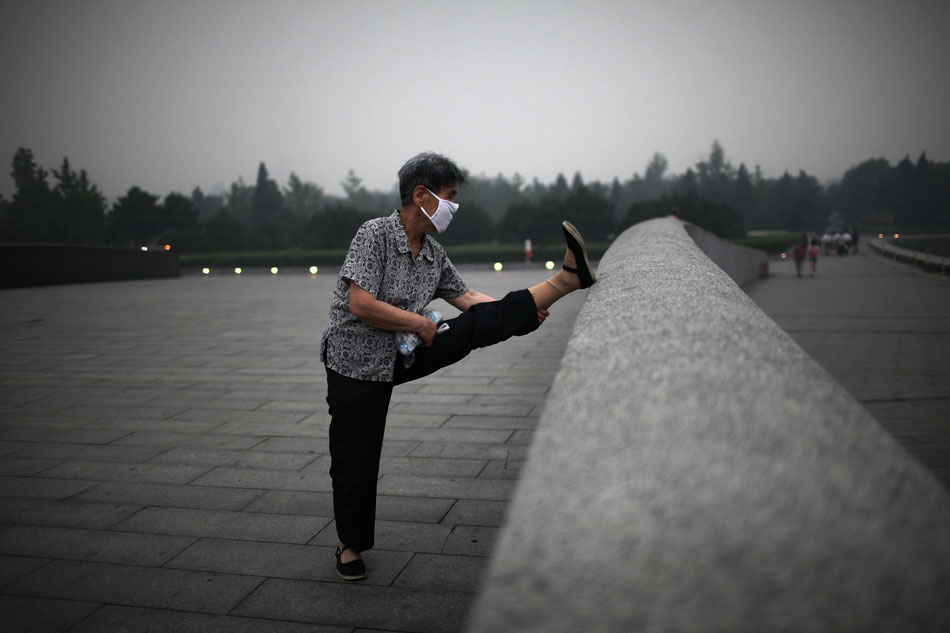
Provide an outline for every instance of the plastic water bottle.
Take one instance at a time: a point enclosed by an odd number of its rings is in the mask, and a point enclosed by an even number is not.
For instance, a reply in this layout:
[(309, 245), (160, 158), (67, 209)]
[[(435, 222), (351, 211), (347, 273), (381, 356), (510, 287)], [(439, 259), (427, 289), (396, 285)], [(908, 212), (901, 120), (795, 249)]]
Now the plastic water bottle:
[[(400, 331), (395, 334), (399, 353), (405, 356), (409, 356), (423, 340), (413, 332)], [(443, 317), (441, 313), (437, 310), (430, 310), (423, 313), (427, 318), (438, 325), (442, 321)]]

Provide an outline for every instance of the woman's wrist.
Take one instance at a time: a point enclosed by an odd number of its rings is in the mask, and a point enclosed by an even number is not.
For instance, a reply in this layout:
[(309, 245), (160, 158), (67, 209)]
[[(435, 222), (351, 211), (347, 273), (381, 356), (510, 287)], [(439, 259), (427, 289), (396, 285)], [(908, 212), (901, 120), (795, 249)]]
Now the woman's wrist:
[(421, 314), (413, 313), (409, 313), (413, 315), (413, 327), (411, 331), (417, 334), (420, 334), (428, 328), (430, 321), (427, 317)]

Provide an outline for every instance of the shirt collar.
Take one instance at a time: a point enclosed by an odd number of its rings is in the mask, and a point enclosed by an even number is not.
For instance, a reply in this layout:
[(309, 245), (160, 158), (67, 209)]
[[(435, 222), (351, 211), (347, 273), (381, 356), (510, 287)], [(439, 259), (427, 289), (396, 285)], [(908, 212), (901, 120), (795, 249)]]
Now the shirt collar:
[[(404, 227), (400, 219), (400, 212), (396, 209), (390, 217), (394, 237), (396, 241), (397, 249), (401, 253), (411, 253), (408, 237)], [(424, 232), (422, 246), (419, 254), (430, 262), (434, 262), (434, 254), (430, 236)]]

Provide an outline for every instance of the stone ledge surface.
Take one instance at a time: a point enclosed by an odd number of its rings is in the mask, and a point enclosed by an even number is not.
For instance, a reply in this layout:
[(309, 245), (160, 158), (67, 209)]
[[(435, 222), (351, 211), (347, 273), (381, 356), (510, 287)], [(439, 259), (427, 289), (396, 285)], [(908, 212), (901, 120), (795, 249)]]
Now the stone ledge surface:
[(950, 630), (950, 604), (946, 600), (950, 569), (950, 497), (933, 476), (911, 459), (865, 410), (701, 252), (677, 221), (668, 218), (637, 224), (618, 238), (601, 261), (596, 284), (581, 312), (539, 424), (469, 631), (707, 631)]

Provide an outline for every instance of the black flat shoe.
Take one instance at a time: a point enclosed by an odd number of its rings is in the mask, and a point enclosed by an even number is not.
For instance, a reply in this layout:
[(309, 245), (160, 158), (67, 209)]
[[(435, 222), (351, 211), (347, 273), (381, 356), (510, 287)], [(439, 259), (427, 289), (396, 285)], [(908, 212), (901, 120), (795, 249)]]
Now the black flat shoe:
[(365, 565), (362, 559), (358, 559), (345, 563), (341, 563), (341, 556), (344, 551), (351, 548), (345, 546), (341, 548), (338, 547), (335, 554), (336, 560), (336, 567), (338, 575), (344, 580), (351, 581), (365, 579), (366, 575)]
[(590, 263), (582, 236), (575, 226), (567, 221), (562, 221), (562, 228), (568, 248), (574, 256), (577, 267), (576, 269), (562, 264), (562, 268), (567, 271), (578, 275), (581, 289), (587, 288), (597, 281), (595, 273)]

